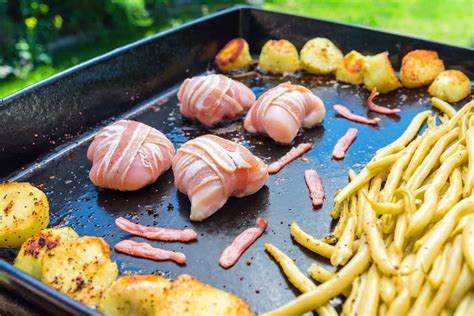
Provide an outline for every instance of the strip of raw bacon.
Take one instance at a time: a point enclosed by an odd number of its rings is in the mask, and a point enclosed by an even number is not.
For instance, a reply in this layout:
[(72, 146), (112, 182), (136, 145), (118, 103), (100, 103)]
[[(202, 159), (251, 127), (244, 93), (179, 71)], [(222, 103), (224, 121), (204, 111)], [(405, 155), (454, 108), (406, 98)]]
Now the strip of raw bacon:
[(336, 159), (343, 159), (347, 150), (355, 139), (359, 131), (355, 128), (349, 128), (345, 135), (338, 140), (333, 150), (332, 156)]
[(156, 227), (148, 227), (141, 225), (133, 223), (122, 217), (119, 217), (115, 222), (118, 227), (123, 230), (133, 235), (142, 237), (153, 240), (166, 241), (176, 241), (187, 242), (192, 241), (197, 239), (197, 234), (194, 230), (190, 229), (179, 230)]
[(309, 170), (305, 170), (305, 171), (304, 175), (306, 184), (309, 190), (311, 199), (312, 199), (312, 203), (314, 207), (320, 207), (322, 206), (325, 195), (324, 189), (320, 178), (316, 170), (311, 169)]
[(223, 252), (220, 258), (219, 262), (220, 266), (227, 269), (233, 266), (244, 252), (248, 248), (261, 236), (268, 226), (267, 221), (263, 218), (258, 218), (256, 222), (257, 227), (248, 228), (237, 236), (232, 243)]
[(269, 165), (268, 170), (269, 174), (274, 174), (278, 172), (284, 167), (294, 160), (301, 156), (305, 153), (311, 149), (312, 149), (313, 145), (309, 143), (303, 143), (301, 144), (300, 144), (296, 147), (294, 147), (287, 153), (278, 160)]
[(369, 119), (369, 118), (354, 114), (346, 107), (342, 105), (336, 104), (333, 107), (336, 112), (340, 115), (349, 120), (356, 122), (372, 125), (376, 125), (382, 120), (379, 118)]
[(380, 106), (374, 103), (373, 104), (373, 99), (379, 94), (376, 87), (375, 86), (372, 90), (370, 95), (367, 100), (367, 103), (370, 110), (378, 113), (391, 115), (389, 114), (395, 114), (401, 111), (400, 109), (391, 109), (386, 107)]
[(171, 251), (153, 247), (146, 243), (141, 243), (130, 240), (123, 240), (115, 245), (115, 250), (122, 253), (137, 257), (145, 258), (157, 261), (173, 261), (179, 264), (186, 264), (186, 258), (183, 253)]

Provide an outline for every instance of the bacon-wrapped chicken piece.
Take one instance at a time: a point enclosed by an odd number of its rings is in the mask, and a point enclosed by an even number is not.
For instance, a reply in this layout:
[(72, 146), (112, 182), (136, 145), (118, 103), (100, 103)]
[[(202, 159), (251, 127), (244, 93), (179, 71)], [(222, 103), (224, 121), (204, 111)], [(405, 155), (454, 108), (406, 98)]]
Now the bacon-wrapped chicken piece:
[(89, 174), (91, 181), (99, 187), (126, 191), (137, 190), (156, 181), (159, 176), (171, 167), (171, 159), (175, 152), (173, 145), (164, 134), (153, 128), (145, 124), (139, 122), (128, 120), (120, 120), (113, 124), (106, 127), (97, 134), (88, 149), (87, 156), (93, 164)]
[(213, 74), (205, 76), (198, 76), (185, 80), (178, 91), (178, 98), (180, 102), (180, 111), (183, 116), (193, 120), (198, 120), (203, 124), (209, 126), (213, 125), (225, 119), (233, 119), (239, 116), (250, 108), (255, 101), (255, 96), (251, 89), (240, 82), (231, 79), (223, 75), (217, 74)]
[(212, 135), (204, 135), (187, 142), (178, 150), (172, 161), (172, 167), (175, 179), (175, 184), (179, 191), (188, 195), (191, 202), (191, 209), (190, 220), (201, 221), (209, 217), (222, 207), (231, 196), (241, 197), (253, 194), (261, 188), (269, 177), (266, 164), (251, 153), (248, 149), (237, 143)]
[(308, 89), (299, 85), (294, 85), (289, 82), (285, 82), (269, 90), (262, 95), (251, 108), (244, 122), (244, 128), (251, 133), (255, 133), (267, 135), (279, 143), (288, 144), (292, 142), (301, 127), (307, 128), (311, 128), (323, 121), (325, 114), (325, 107), (323, 101)]

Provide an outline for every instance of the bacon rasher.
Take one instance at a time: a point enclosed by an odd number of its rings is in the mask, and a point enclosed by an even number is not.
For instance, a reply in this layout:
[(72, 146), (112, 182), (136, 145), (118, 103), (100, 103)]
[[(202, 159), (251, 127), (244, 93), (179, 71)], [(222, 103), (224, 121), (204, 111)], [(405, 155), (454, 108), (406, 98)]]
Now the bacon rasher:
[(268, 226), (267, 221), (263, 218), (258, 218), (256, 222), (257, 227), (248, 228), (237, 236), (232, 243), (232, 244), (225, 248), (220, 258), (219, 262), (220, 266), (227, 269), (233, 266), (238, 260), (245, 251), (247, 249), (264, 233)]
[(372, 90), (370, 95), (367, 100), (367, 103), (370, 110), (378, 113), (390, 115), (395, 114), (401, 111), (400, 109), (392, 109), (385, 107), (377, 105), (378, 104), (373, 103), (373, 99), (379, 94), (376, 87), (375, 86)]
[(172, 241), (187, 242), (192, 241), (197, 239), (197, 234), (194, 230), (190, 229), (179, 230), (173, 229), (164, 228), (156, 227), (149, 227), (133, 223), (122, 217), (119, 217), (115, 222), (118, 227), (123, 230), (133, 235), (142, 237), (153, 240), (166, 241)]
[(180, 88), (177, 95), (180, 102), (180, 110), (183, 116), (193, 120), (197, 120), (205, 125), (210, 126), (215, 124), (225, 119), (233, 119), (239, 116), (248, 110), (252, 106), (255, 101), (255, 96), (251, 89), (240, 82), (231, 79), (223, 75), (217, 74), (213, 74), (205, 76), (199, 76), (187, 79), (183, 83)]
[(124, 240), (117, 243), (114, 247), (116, 251), (136, 257), (146, 258), (157, 261), (173, 261), (179, 264), (186, 264), (186, 258), (183, 253), (171, 251), (153, 247), (150, 244), (142, 242), (137, 242), (130, 240)]
[(346, 153), (348, 149), (355, 139), (359, 131), (355, 128), (349, 128), (345, 135), (338, 140), (333, 150), (332, 156), (336, 159), (340, 160), (344, 158)]
[(333, 108), (338, 114), (347, 119), (355, 122), (372, 125), (377, 125), (381, 120), (380, 118), (376, 118), (370, 119), (366, 117), (354, 114), (351, 110), (344, 106), (343, 105), (335, 104)]
[(145, 124), (139, 122), (128, 120), (121, 120), (104, 128), (97, 134), (88, 149), (87, 156), (93, 164), (89, 174), (91, 181), (96, 185), (100, 187), (125, 191), (133, 191), (155, 182), (160, 175), (170, 167), (172, 157), (175, 152), (173, 145), (164, 134), (153, 128)]
[(278, 173), (280, 170), (294, 160), (301, 156), (308, 151), (312, 149), (313, 145), (309, 143), (303, 143), (301, 144), (300, 144), (296, 147), (294, 147), (288, 152), (283, 156), (276, 161), (269, 165), (268, 170), (269, 173), (272, 174)]
[(203, 135), (187, 142), (178, 150), (172, 161), (172, 167), (174, 174), (176, 186), (180, 192), (187, 194), (191, 202), (191, 210), (190, 219), (196, 221), (202, 221), (213, 214), (222, 207), (231, 196), (241, 197), (253, 194), (261, 188), (269, 177), (266, 164), (256, 157), (245, 147), (237, 143), (212, 135)]
[(322, 207), (325, 195), (325, 194), (321, 179), (316, 171), (317, 170), (310, 169), (309, 170), (305, 170), (304, 175), (306, 184), (309, 190), (310, 196), (312, 200), (313, 207)]
[(244, 128), (251, 133), (266, 135), (279, 143), (288, 144), (292, 142), (301, 127), (307, 128), (311, 128), (323, 121), (325, 114), (325, 107), (323, 101), (308, 89), (299, 85), (293, 85), (289, 82), (285, 82), (267, 91), (261, 95), (252, 107), (246, 117), (244, 123)]

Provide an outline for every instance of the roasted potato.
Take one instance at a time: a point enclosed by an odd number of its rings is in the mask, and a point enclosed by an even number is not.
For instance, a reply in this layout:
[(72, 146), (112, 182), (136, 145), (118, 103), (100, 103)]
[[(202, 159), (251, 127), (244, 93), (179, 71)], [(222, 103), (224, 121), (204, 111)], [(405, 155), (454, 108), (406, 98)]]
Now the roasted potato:
[(308, 72), (314, 74), (328, 74), (334, 72), (339, 62), (342, 60), (343, 56), (342, 52), (329, 39), (323, 38), (314, 38), (305, 43), (301, 51), (301, 67)]
[(171, 285), (170, 280), (154, 275), (135, 275), (133, 276), (124, 276), (115, 281), (106, 291), (99, 305), (99, 310), (106, 316), (134, 316), (154, 316), (156, 307), (163, 298), (165, 289)]
[(85, 304), (92, 306), (97, 306), (104, 293), (117, 278), (118, 271), (116, 263), (110, 260), (111, 251), (109, 246), (102, 238), (86, 236), (65, 243), (51, 250), (47, 256), (43, 256), (41, 271), (41, 280), (48, 285), (73, 298)]
[(253, 315), (248, 305), (236, 296), (203, 283), (188, 275), (181, 275), (172, 283), (170, 287), (165, 290), (165, 296), (156, 309), (155, 316), (175, 316), (186, 315), (190, 316), (205, 315), (215, 315), (238, 316)]
[(388, 56), (388, 52), (384, 52), (373, 56), (367, 56), (364, 71), (364, 84), (366, 88), (370, 91), (375, 87), (377, 87), (377, 91), (381, 93), (387, 93), (400, 87), (401, 85), (396, 75)]
[(345, 55), (343, 59), (340, 60), (337, 66), (335, 74), (338, 81), (344, 82), (357, 85), (363, 83), (363, 79), (365, 63), (365, 57), (357, 51), (353, 50)]
[(55, 228), (45, 229), (39, 232), (23, 243), (14, 262), (14, 266), (40, 280), (41, 276), (42, 257), (50, 253), (52, 249), (58, 247), (66, 242), (79, 238), (79, 236), (71, 227), (66, 227), (62, 228)]
[(456, 70), (447, 70), (440, 73), (435, 79), (428, 89), (429, 94), (445, 101), (450, 102), (457, 102), (467, 97), (471, 92), (471, 84), (469, 78), (465, 74), (460, 71)]
[(46, 195), (40, 190), (28, 183), (18, 183), (14, 182), (12, 183), (0, 184), (0, 248), (18, 248), (25, 241), (41, 230), (47, 227), (49, 223), (49, 205)]
[(242, 38), (235, 38), (227, 43), (218, 53), (215, 58), (215, 63), (218, 68), (222, 71), (226, 72), (237, 69), (243, 68), (248, 66), (252, 63), (252, 59), (249, 50), (249, 46), (246, 40)]
[(290, 42), (284, 39), (279, 40), (270, 40), (265, 43), (263, 47), (259, 58), (259, 62), (258, 66), (263, 70), (274, 73), (296, 72), (300, 68), (298, 52), (295, 46)]
[(421, 50), (414, 50), (405, 55), (402, 60), (402, 64), (400, 72), (400, 79), (404, 87), (411, 88), (424, 86), (430, 84), (436, 77), (440, 73), (445, 70), (443, 62), (435, 51)]

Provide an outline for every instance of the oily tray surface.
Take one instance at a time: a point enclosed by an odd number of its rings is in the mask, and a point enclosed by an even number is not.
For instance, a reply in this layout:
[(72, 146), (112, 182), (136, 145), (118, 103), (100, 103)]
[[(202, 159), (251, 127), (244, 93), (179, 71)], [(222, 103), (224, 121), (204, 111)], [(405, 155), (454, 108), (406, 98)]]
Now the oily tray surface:
[[(186, 253), (187, 263), (183, 267), (171, 262), (157, 262), (128, 256), (113, 252), (112, 259), (117, 261), (121, 274), (159, 274), (172, 279), (185, 272), (205, 282), (233, 293), (247, 301), (256, 313), (270, 310), (291, 299), (298, 293), (287, 281), (263, 247), (264, 242), (270, 242), (295, 259), (298, 266), (304, 271), (314, 259), (329, 267), (326, 260), (298, 246), (290, 238), (289, 225), (296, 220), (305, 231), (319, 238), (330, 234), (332, 222), (329, 213), (332, 208), (334, 192), (347, 184), (347, 172), (349, 168), (359, 171), (370, 159), (377, 149), (391, 142), (401, 134), (414, 116), (423, 110), (432, 108), (426, 89), (400, 89), (389, 94), (377, 97), (376, 102), (381, 105), (400, 108), (402, 112), (397, 116), (376, 115), (383, 120), (375, 127), (350, 122), (336, 115), (331, 107), (337, 103), (347, 106), (355, 113), (374, 118), (374, 113), (368, 111), (366, 104), (368, 92), (361, 87), (342, 84), (328, 78), (307, 75), (299, 77), (249, 77), (241, 80), (254, 91), (257, 97), (266, 90), (288, 80), (306, 86), (324, 101), (327, 111), (323, 124), (299, 135), (294, 143), (311, 142), (315, 147), (305, 155), (306, 159), (298, 159), (270, 178), (264, 187), (255, 194), (244, 198), (231, 198), (220, 211), (201, 223), (189, 221), (190, 204), (188, 198), (175, 189), (171, 170), (162, 175), (156, 183), (138, 191), (128, 193), (99, 189), (90, 182), (88, 175), (91, 165), (85, 156), (90, 140), (83, 142), (37, 168), (33, 172), (14, 177), (14, 181), (29, 181), (41, 188), (47, 195), (51, 206), (51, 227), (71, 226), (80, 235), (102, 236), (112, 246), (127, 237), (138, 242), (144, 239), (131, 236), (117, 228), (113, 221), (121, 216), (141, 224), (180, 229), (191, 228), (198, 232), (198, 242), (185, 243), (150, 242), (153, 246)], [(177, 102), (176, 87), (172, 92), (141, 104), (141, 110), (128, 117), (149, 125), (165, 133), (177, 148), (186, 141), (207, 133), (211, 133), (243, 144), (267, 163), (271, 163), (287, 152), (291, 147), (278, 145), (268, 138), (246, 134), (242, 126), (242, 120), (222, 124), (214, 128), (207, 128), (182, 118)], [(269, 223), (266, 233), (249, 248), (234, 267), (224, 270), (217, 264), (222, 251), (244, 228), (253, 227), (258, 217), (264, 217)], [(304, 180), (304, 169), (316, 169), (321, 177), (326, 193), (325, 205), (319, 210), (313, 209)], [(332, 160), (331, 155), (334, 145), (349, 127), (357, 127), (360, 133), (343, 161)], [(0, 252), (0, 256), (13, 260), (13, 254)]]

